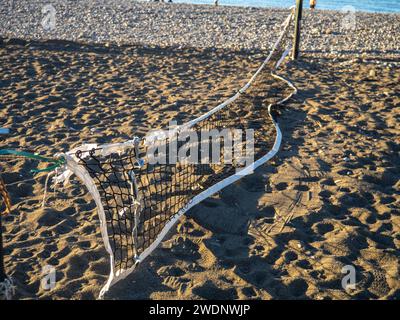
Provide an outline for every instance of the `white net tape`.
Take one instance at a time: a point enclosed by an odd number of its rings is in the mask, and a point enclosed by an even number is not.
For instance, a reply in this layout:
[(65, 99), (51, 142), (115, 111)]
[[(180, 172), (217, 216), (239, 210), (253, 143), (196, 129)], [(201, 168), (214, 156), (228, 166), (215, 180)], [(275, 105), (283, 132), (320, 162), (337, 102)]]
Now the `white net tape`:
[[(168, 188), (168, 183), (172, 184), (175, 177), (171, 173), (178, 174), (175, 167), (162, 167), (164, 171), (155, 179), (154, 172), (147, 167), (146, 171), (142, 169), (148, 165), (141, 162), (138, 146), (149, 147), (161, 140), (171, 139), (178, 133), (197, 126), (217, 116), (223, 110), (231, 110), (226, 108), (244, 96), (267, 65), (271, 63), (272, 57), (276, 60), (270, 69), (272, 77), (287, 84), (293, 91), (285, 97), (273, 104), (278, 105), (287, 101), (297, 92), (295, 87), (289, 81), (274, 73), (275, 69), (279, 67), (290, 51), (283, 42), (284, 37), (287, 41), (289, 27), (293, 21), (294, 12), (292, 11), (285, 21), (281, 32), (270, 53), (248, 82), (233, 96), (201, 116), (168, 132), (169, 136), (164, 133), (148, 135), (142, 141), (138, 138), (122, 143), (104, 145), (88, 144), (75, 149), (62, 155), (66, 160), (64, 171), (53, 179), (57, 183), (63, 182), (67, 183), (72, 174), (76, 175), (87, 187), (96, 204), (99, 216), (101, 232), (105, 247), (110, 257), (110, 274), (107, 282), (99, 294), (101, 299), (111, 286), (131, 273), (139, 262), (146, 258), (160, 243), (167, 233), (181, 216), (195, 205), (246, 175), (251, 174), (256, 168), (265, 163), (277, 153), (280, 147), (282, 139), (282, 134), (278, 124), (270, 114), (271, 105), (266, 108), (276, 133), (272, 148), (267, 153), (266, 151), (252, 163), (235, 173), (230, 172), (206, 184), (200, 190), (194, 191), (193, 186), (201, 183), (190, 184), (195, 174), (193, 170), (182, 179), (190, 180), (172, 190)], [(177, 198), (178, 191), (184, 187), (191, 189), (179, 205), (170, 206), (148, 193), (157, 193), (160, 185), (166, 186), (173, 198)], [(148, 185), (144, 186), (144, 182), (151, 179), (164, 181), (157, 181), (154, 186)], [(159, 206), (157, 214), (153, 214), (155, 206)], [(161, 191), (156, 197), (164, 197)], [(171, 214), (165, 214), (169, 207)], [(107, 159), (103, 162), (97, 159)]]

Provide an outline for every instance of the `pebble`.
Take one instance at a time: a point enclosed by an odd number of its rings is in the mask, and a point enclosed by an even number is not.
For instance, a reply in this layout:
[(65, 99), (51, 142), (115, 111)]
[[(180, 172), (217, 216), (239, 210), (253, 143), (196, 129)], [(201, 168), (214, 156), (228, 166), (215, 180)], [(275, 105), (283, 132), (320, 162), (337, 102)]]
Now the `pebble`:
[[(111, 0), (77, 0), (73, 1), (57, 0), (26, 0), (24, 1), (7, 1), (0, 6), (0, 38), (45, 40), (52, 39), (89, 43), (105, 43), (122, 45), (131, 44), (166, 47), (226, 48), (237, 50), (263, 50), (270, 49), (275, 41), (281, 28), (281, 24), (289, 13), (289, 9), (267, 8), (253, 8), (233, 6), (196, 5), (192, 4)], [(398, 57), (400, 50), (400, 20), (396, 14), (381, 14), (357, 12), (357, 27), (353, 30), (342, 29), (342, 16), (337, 11), (317, 10), (313, 12), (306, 10), (303, 18), (302, 29), (301, 50), (311, 52), (315, 55), (323, 55), (361, 57), (367, 57), (366, 52), (375, 52), (378, 56), (384, 53), (386, 57)], [(44, 28), (41, 22), (46, 21), (42, 8), (50, 4), (55, 8), (55, 28)]]

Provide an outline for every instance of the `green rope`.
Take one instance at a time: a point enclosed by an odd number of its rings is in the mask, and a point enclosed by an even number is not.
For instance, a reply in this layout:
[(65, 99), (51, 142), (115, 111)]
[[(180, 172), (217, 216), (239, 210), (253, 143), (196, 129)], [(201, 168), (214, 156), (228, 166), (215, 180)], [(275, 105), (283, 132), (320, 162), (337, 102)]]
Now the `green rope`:
[(65, 158), (55, 159), (45, 157), (35, 154), (23, 151), (18, 151), (14, 150), (2, 149), (4, 150), (0, 150), (0, 156), (3, 155), (12, 155), (26, 158), (44, 162), (51, 163), (52, 165), (44, 169), (33, 169), (30, 171), (34, 173), (45, 172), (51, 172), (65, 163)]

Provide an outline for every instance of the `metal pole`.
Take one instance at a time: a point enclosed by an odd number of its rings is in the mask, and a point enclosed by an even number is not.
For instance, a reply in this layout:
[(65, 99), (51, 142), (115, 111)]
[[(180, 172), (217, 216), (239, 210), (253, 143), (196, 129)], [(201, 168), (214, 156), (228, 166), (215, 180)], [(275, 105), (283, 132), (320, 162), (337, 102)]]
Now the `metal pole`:
[(302, 11), (303, 7), (303, 0), (296, 0), (295, 24), (294, 42), (292, 58), (294, 60), (298, 59), (299, 53), (300, 42), (301, 28)]

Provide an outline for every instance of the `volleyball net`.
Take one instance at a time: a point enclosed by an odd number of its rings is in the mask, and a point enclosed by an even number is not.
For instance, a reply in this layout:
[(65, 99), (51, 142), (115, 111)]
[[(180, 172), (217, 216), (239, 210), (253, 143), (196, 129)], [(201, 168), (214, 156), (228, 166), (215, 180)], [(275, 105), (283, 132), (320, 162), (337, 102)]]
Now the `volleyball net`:
[[(192, 207), (253, 171), (273, 157), (279, 149), (282, 137), (279, 125), (272, 109), (290, 99), (297, 90), (290, 82), (275, 73), (291, 51), (294, 17), (294, 9), (286, 18), (270, 52), (249, 80), (236, 94), (201, 116), (181, 125), (174, 123), (166, 130), (155, 130), (142, 137), (135, 137), (131, 140), (112, 144), (84, 144), (66, 153), (56, 154), (56, 160), (15, 150), (0, 150), (0, 157), (21, 157), (48, 163), (48, 168), (32, 170), (36, 172), (50, 172), (46, 180), (45, 190), (50, 175), (54, 175), (53, 182), (67, 184), (73, 174), (77, 176), (87, 188), (97, 207), (102, 238), (110, 259), (110, 275), (99, 295), (101, 299), (112, 285), (129, 275), (160, 243), (179, 218)], [(11, 202), (4, 183), (0, 180), (0, 195), (2, 200), (0, 204), (6, 213), (11, 210)], [(8, 299), (12, 284), (0, 264), (0, 295), (3, 287)], [(3, 251), (0, 243), (0, 256)]]
[[(124, 278), (155, 249), (178, 219), (190, 208), (251, 172), (274, 156), (278, 150), (281, 142), (281, 133), (278, 125), (271, 113), (271, 107), (287, 101), (295, 92), (295, 88), (287, 81), (274, 73), (290, 51), (294, 12), (291, 12), (285, 21), (272, 50), (248, 82), (233, 96), (205, 114), (184, 124), (171, 127), (167, 130), (154, 131), (145, 136), (121, 143), (103, 145), (85, 144), (60, 156), (65, 158), (64, 171), (53, 179), (56, 183), (65, 182), (74, 174), (85, 184), (94, 200), (98, 211), (102, 236), (106, 249), (110, 257), (110, 274), (107, 282), (100, 292), (100, 299), (118, 281)], [(289, 86), (283, 90), (280, 81), (286, 82)]]

